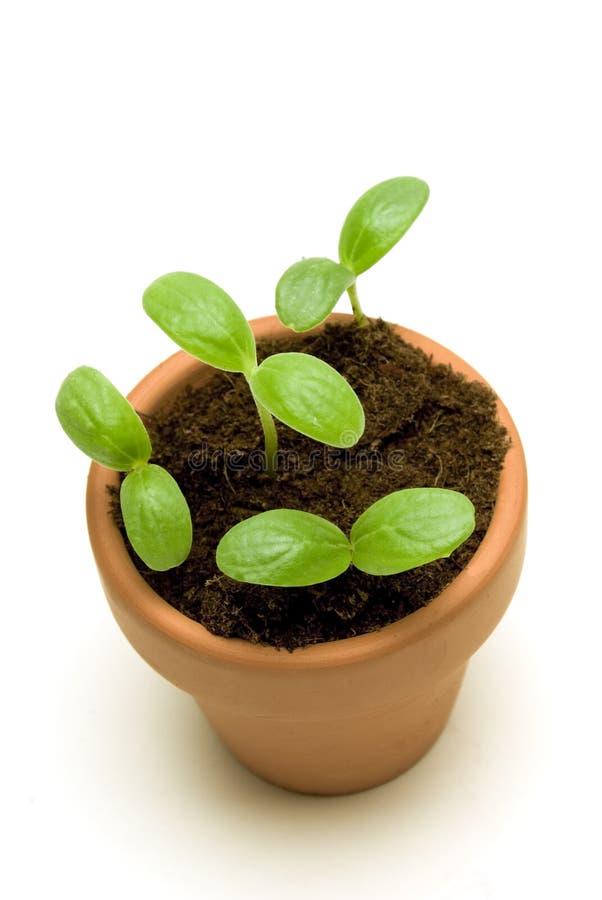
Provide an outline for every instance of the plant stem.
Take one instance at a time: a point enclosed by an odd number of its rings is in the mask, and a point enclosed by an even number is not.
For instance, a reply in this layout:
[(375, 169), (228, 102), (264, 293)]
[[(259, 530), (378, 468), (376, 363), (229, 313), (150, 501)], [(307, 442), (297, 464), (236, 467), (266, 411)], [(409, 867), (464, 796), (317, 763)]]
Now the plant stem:
[(255, 402), (259, 415), (264, 434), (265, 452), (265, 470), (268, 475), (275, 477), (276, 471), (276, 459), (278, 447), (278, 442), (277, 433), (273, 418), (266, 408), (259, 402), (253, 393), (253, 398)]
[(348, 293), (355, 318), (359, 327), (367, 327), (369, 323), (367, 318), (363, 312), (358, 298), (356, 285), (355, 281), (348, 289)]

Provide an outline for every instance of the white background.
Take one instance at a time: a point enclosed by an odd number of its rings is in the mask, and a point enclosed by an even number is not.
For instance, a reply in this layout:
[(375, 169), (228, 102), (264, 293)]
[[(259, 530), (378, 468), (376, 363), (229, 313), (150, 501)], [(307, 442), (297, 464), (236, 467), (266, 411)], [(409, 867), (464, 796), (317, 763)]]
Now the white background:
[[(61, 897), (230, 898), (373, 897), (449, 898), (598, 897), (600, 790), (600, 515), (600, 410), (593, 313), (600, 303), (600, 35), (594, 2), (466, 2), (178, 2), (23, 2), (5, 5), (0, 24), (2, 103), (0, 246), (2, 261), (2, 740), (3, 894), (8, 898)], [(339, 227), (350, 205), (369, 185), (401, 173), (421, 176), (432, 186), (430, 203), (398, 248), (359, 281), (365, 310), (428, 334), (458, 352), (485, 375), (508, 405), (524, 438), (531, 478), (530, 542), (524, 574), (509, 614), (473, 662), (449, 727), (433, 751), (405, 777), (362, 795), (331, 799), (296, 796), (266, 785), (242, 769), (221, 748), (189, 699), (156, 676), (128, 646), (110, 617), (88, 549), (82, 508), (87, 461), (68, 443), (54, 419), (53, 400), (63, 375), (82, 362), (101, 368), (124, 392), (174, 348), (141, 311), (141, 292), (154, 277), (177, 268), (196, 271), (222, 284), (251, 317), (272, 312), (274, 284), (285, 267), (303, 255), (335, 255)]]

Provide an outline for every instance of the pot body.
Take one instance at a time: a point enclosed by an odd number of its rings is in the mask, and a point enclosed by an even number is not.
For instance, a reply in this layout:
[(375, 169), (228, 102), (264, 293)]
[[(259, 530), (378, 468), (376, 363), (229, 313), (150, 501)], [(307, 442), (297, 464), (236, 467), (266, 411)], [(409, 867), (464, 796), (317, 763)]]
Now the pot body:
[[(309, 793), (340, 794), (361, 790), (383, 783), (409, 768), (427, 751), (441, 733), (449, 717), (469, 659), (497, 625), (510, 601), (520, 574), (525, 549), (527, 481), (525, 462), (519, 435), (504, 405), (498, 400), (498, 414), (511, 436), (492, 522), (478, 550), (462, 573), (429, 605), (375, 633), (303, 648), (290, 653), (242, 641), (217, 637), (167, 604), (140, 576), (109, 513), (106, 485), (117, 482), (117, 475), (94, 462), (88, 478), (87, 507), (90, 538), (104, 590), (119, 627), (140, 655), (165, 678), (192, 695), (228, 748), (253, 772), (285, 788)], [(202, 384), (214, 371), (180, 351), (155, 369), (128, 396), (137, 409), (148, 414), (169, 402), (187, 383)], [(401, 337), (471, 378), (483, 380), (470, 366), (442, 346), (414, 332), (399, 328)], [(286, 333), (274, 316), (252, 322), (257, 338)]]

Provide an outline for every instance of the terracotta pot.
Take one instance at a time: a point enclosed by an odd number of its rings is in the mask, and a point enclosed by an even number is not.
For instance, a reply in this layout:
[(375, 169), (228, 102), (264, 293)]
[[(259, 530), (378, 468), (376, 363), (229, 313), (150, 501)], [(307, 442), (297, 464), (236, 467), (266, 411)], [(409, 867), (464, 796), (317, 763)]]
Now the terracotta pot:
[[(94, 462), (88, 480), (87, 507), (90, 538), (104, 589), (119, 627), (139, 654), (155, 669), (175, 685), (190, 693), (231, 752), (255, 773), (285, 788), (316, 794), (345, 794), (380, 784), (407, 770), (433, 745), (448, 720), (469, 659), (497, 625), (509, 603), (518, 580), (524, 556), (527, 484), (525, 462), (519, 435), (505, 407), (498, 402), (499, 416), (513, 439), (501, 477), (498, 500), (488, 532), (468, 566), (433, 602), (402, 620), (373, 633), (287, 652), (234, 639), (217, 637), (167, 604), (140, 576), (109, 513), (106, 485), (118, 483), (116, 475)], [(137, 409), (150, 414), (171, 400), (186, 383), (201, 384), (213, 371), (180, 351), (153, 370), (128, 396)], [(398, 328), (403, 338), (472, 379), (482, 379), (471, 367), (445, 348), (414, 332)], [(252, 322), (256, 337), (285, 333), (274, 316)]]

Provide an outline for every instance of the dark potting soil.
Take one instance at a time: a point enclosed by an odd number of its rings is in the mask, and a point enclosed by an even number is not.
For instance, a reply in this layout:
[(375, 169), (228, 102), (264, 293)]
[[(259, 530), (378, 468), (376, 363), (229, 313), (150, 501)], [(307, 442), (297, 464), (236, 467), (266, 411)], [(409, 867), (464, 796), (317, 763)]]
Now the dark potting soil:
[[(148, 570), (132, 550), (131, 555), (144, 578), (169, 603), (216, 634), (290, 649), (370, 632), (406, 616), (436, 597), (468, 562), (485, 534), (494, 508), (500, 472), (508, 445), (507, 433), (497, 421), (494, 395), (490, 390), (442, 365), (433, 365), (427, 356), (398, 337), (386, 323), (379, 321), (367, 328), (331, 323), (321, 334), (259, 342), (259, 360), (274, 352), (297, 350), (310, 352), (336, 367), (356, 390), (366, 413), (366, 431), (358, 444), (350, 450), (329, 449), (277, 423), (280, 446), (279, 472), (274, 480), (262, 472), (262, 432), (244, 376), (217, 372), (207, 387), (186, 389), (169, 409), (146, 420), (154, 450), (153, 461), (165, 466), (177, 480), (191, 507), (195, 539), (189, 559), (179, 568), (162, 573)], [(355, 519), (374, 501), (395, 490), (416, 486), (449, 488), (466, 493), (476, 508), (476, 528), (472, 536), (449, 557), (395, 576), (370, 576), (352, 568), (332, 581), (306, 588), (278, 588), (241, 584), (222, 574), (215, 565), (215, 548), (226, 531), (240, 520), (264, 510), (281, 507), (298, 508), (327, 517), (348, 533)]]

